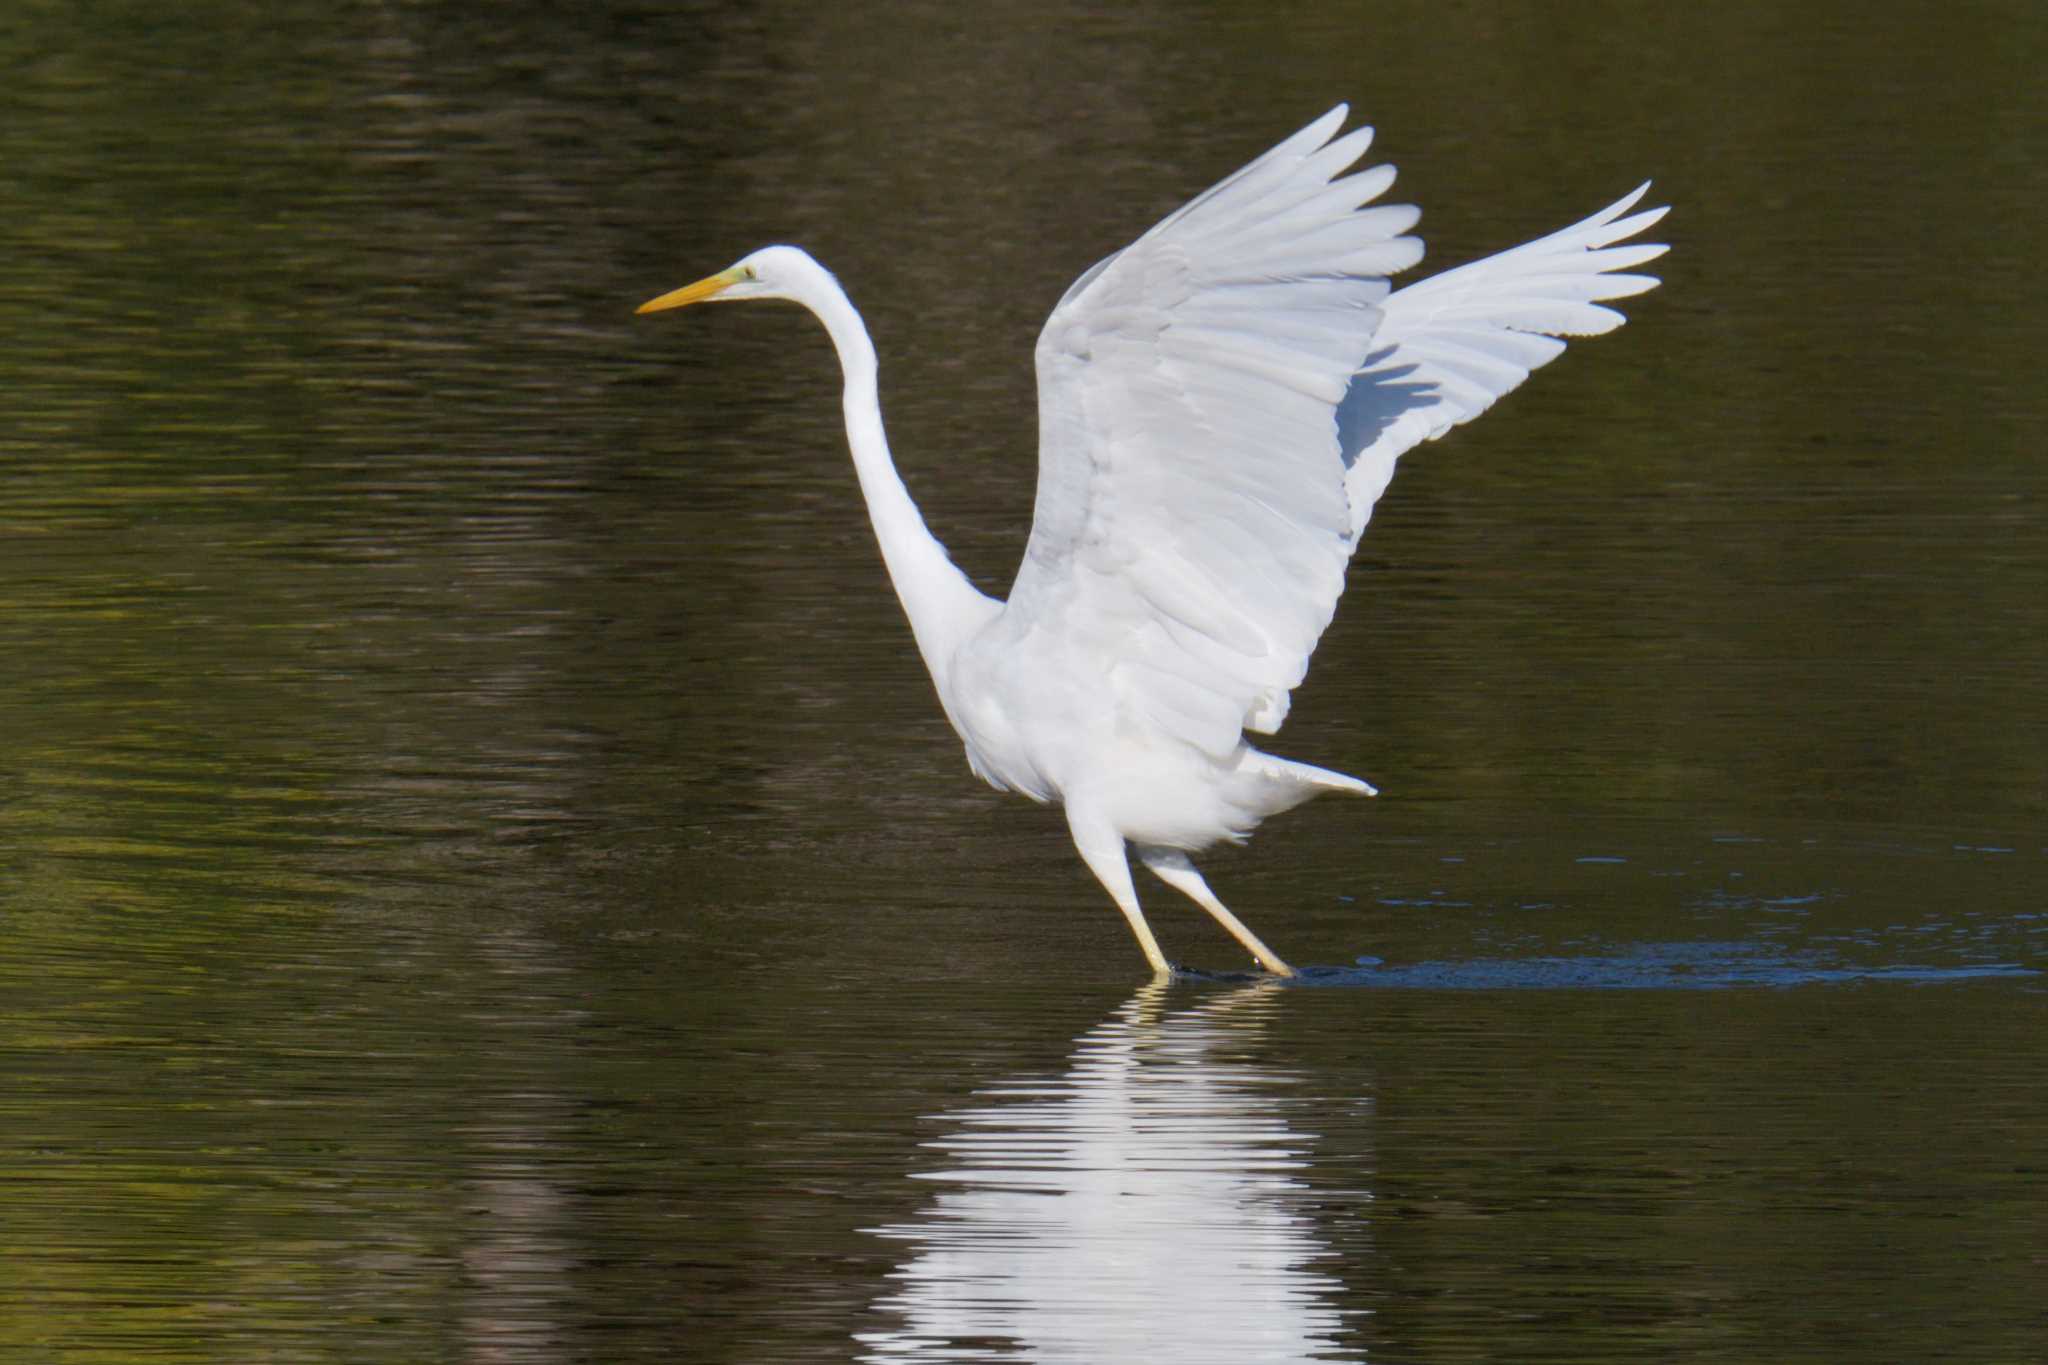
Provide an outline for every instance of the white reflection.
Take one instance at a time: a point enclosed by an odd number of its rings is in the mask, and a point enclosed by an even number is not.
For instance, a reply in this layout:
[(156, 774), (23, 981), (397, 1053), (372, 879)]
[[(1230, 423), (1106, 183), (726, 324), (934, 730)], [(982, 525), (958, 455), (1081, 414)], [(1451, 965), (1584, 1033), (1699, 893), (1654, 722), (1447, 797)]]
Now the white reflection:
[(1063, 1076), (1006, 1084), (981, 1094), (984, 1104), (947, 1116), (950, 1132), (932, 1145), (951, 1159), (945, 1168), (919, 1174), (941, 1186), (912, 1222), (873, 1230), (908, 1245), (908, 1257), (891, 1276), (900, 1283), (876, 1305), (902, 1326), (860, 1335), (865, 1361), (1230, 1362), (1356, 1361), (1361, 1355), (1340, 1345), (1346, 1314), (1334, 1305), (1340, 1282), (1315, 1267), (1330, 1256), (1309, 1213), (1310, 1198), (1329, 1199), (1302, 1181), (1311, 1134), (1295, 1133), (1287, 1122), (1294, 1074), (1248, 1059), (1245, 1046), (1275, 998), (1259, 985), (1174, 1014), (1165, 1011), (1166, 989), (1153, 985), (1080, 1040)]

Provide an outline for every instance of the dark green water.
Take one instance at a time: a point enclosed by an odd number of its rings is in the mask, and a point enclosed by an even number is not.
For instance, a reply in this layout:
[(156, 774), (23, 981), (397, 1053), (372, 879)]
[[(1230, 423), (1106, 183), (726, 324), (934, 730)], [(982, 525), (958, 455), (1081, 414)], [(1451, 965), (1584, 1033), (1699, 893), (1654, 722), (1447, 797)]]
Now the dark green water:
[[(2048, 1351), (2048, 419), (2045, 22), (2029, 5), (1516, 12), (1453, 4), (1017, 8), (23, 4), (0, 32), (0, 1359), (31, 1361), (2029, 1361)], [(1202, 981), (1140, 990), (1143, 963), (1052, 814), (983, 791), (964, 770), (881, 574), (842, 447), (829, 348), (808, 318), (770, 306), (635, 320), (631, 306), (773, 239), (801, 241), (839, 272), (875, 330), (895, 447), (935, 530), (998, 593), (1024, 540), (1035, 470), (1030, 342), (1068, 280), (1208, 182), (1341, 98), (1377, 126), (1440, 266), (1561, 226), (1652, 174), (1671, 215), (1663, 287), (1473, 426), (1403, 464), (1277, 751), (1372, 778), (1381, 799), (1304, 808), (1205, 863), (1220, 894), (1311, 977), (1299, 990)], [(1228, 967), (1228, 943), (1161, 895), (1154, 921), (1175, 957)]]

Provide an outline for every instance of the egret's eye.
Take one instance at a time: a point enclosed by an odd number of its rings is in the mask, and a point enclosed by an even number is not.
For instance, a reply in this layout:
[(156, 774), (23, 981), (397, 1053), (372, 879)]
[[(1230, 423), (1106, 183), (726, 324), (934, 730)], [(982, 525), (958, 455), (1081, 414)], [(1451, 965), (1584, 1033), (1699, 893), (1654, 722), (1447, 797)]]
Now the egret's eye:
[(744, 273), (744, 277), (748, 280), (753, 280), (757, 278), (757, 273), (755, 268), (750, 265), (743, 267)]

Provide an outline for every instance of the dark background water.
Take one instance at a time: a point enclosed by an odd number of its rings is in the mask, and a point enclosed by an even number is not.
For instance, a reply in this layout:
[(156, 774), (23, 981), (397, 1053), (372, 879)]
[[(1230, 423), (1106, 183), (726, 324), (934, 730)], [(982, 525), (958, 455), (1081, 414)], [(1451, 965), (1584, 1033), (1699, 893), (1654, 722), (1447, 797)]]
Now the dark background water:
[[(25, 1360), (2030, 1360), (2048, 1339), (2048, 950), (2048, 436), (2044, 17), (2033, 5), (1601, 7), (1519, 13), (1479, 5), (553, 6), (19, 4), (0, 34), (0, 1356)], [(1655, 175), (1667, 283), (1474, 426), (1404, 462), (1277, 751), (1372, 778), (1380, 801), (1306, 807), (1206, 863), (1221, 894), (1312, 979), (1303, 990), (1202, 982), (1139, 990), (1143, 964), (1053, 814), (984, 792), (965, 772), (885, 585), (842, 447), (829, 347), (793, 308), (633, 319), (632, 305), (775, 239), (805, 243), (844, 279), (877, 336), (891, 430), (910, 486), (967, 571), (1001, 593), (1027, 530), (1035, 452), (1030, 342), (1066, 283), (1189, 195), (1339, 99), (1349, 99), (1426, 213), (1427, 271), (1549, 231)], [(1162, 895), (1155, 921), (1174, 956), (1225, 967), (1228, 943)]]

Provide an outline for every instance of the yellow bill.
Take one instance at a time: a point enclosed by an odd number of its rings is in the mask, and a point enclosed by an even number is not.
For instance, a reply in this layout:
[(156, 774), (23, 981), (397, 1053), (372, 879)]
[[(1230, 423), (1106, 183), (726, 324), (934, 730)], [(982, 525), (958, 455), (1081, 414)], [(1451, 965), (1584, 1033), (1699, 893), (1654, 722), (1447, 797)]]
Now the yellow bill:
[(637, 315), (686, 306), (709, 299), (744, 278), (744, 271), (739, 267), (733, 267), (645, 302), (636, 309)]

